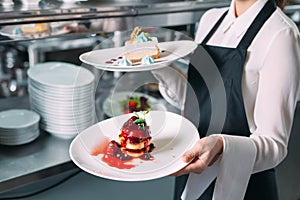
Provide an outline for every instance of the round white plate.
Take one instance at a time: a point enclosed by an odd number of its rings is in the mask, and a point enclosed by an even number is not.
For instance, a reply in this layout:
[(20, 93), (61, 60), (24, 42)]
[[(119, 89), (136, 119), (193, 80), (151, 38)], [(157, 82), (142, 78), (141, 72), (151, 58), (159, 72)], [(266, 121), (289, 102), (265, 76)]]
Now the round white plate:
[(69, 94), (85, 92), (89, 92), (94, 89), (94, 85), (91, 81), (91, 84), (86, 85), (79, 87), (67, 88), (63, 88), (59, 86), (55, 86), (57, 87), (43, 85), (40, 83), (35, 82), (35, 81), (29, 78), (28, 80), (28, 84), (31, 87), (43, 92), (49, 92), (57, 94), (61, 94), (64, 93)]
[(74, 65), (69, 63), (59, 62), (46, 62), (44, 63), (40, 63), (30, 68), (27, 72), (29, 78), (41, 84), (48, 86), (55, 86), (63, 88), (71, 88), (83, 86), (91, 84), (94, 80), (94, 75), (88, 70), (82, 67)]
[(90, 126), (91, 123), (84, 126), (73, 126), (73, 128), (65, 127), (58, 126), (54, 127), (49, 126), (42, 124), (40, 126), (42, 129), (57, 137), (66, 138), (73, 138), (83, 130)]
[(112, 167), (101, 161), (101, 154), (93, 157), (92, 152), (103, 145), (103, 142), (108, 140), (117, 140), (118, 138), (119, 132), (124, 122), (128, 120), (131, 114), (122, 115), (102, 121), (82, 131), (71, 143), (69, 151), (71, 159), (78, 167), (91, 174), (108, 179), (124, 181), (141, 181), (150, 180), (167, 176), (183, 168), (187, 163), (182, 162), (182, 156), (184, 152), (191, 148), (199, 138), (199, 135), (196, 127), (189, 121), (185, 118), (177, 114), (163, 111), (151, 111), (146, 116), (147, 123), (150, 127), (152, 139), (150, 142), (154, 144), (155, 148), (151, 153), (155, 160), (147, 161), (142, 161), (138, 159), (134, 160), (136, 167), (129, 169), (119, 169)]
[(33, 125), (38, 123), (40, 119), (40, 116), (36, 113), (32, 111), (24, 109), (10, 109), (12, 110), (8, 110), (0, 112), (0, 128), (10, 129), (14, 129), (25, 128)]
[(64, 119), (73, 120), (76, 116), (76, 119), (85, 119), (90, 116), (91, 112), (93, 111), (93, 108), (88, 108), (84, 110), (74, 110), (76, 109), (69, 111), (56, 111), (54, 107), (51, 111), (51, 109), (46, 109), (40, 108), (37, 106), (33, 105), (31, 106), (32, 110), (33, 110), (39, 113), (43, 118), (43, 120), (54, 119)]
[(70, 99), (56, 97), (46, 96), (41, 96), (37, 93), (34, 93), (29, 89), (30, 98), (33, 100), (34, 100), (43, 104), (49, 103), (50, 104), (55, 104), (55, 106), (60, 106), (60, 107), (76, 105), (84, 105), (93, 103), (93, 100), (90, 98), (92, 97), (87, 98), (83, 99), (85, 98), (76, 99), (75, 97), (73, 98), (68, 98)]
[(39, 132), (37, 132), (37, 134), (27, 136), (26, 138), (18, 138), (10, 140), (5, 140), (1, 139), (0, 142), (3, 146), (4, 145), (12, 146), (25, 144), (33, 141), (37, 138), (38, 138), (39, 134)]
[(128, 97), (132, 97), (136, 96), (140, 97), (143, 96), (148, 99), (151, 110), (156, 110), (165, 111), (167, 110), (165, 106), (162, 104), (155, 98), (146, 94), (141, 93), (137, 92), (129, 92), (125, 91), (127, 92), (120, 92), (111, 94), (108, 98), (107, 97), (103, 103), (103, 111), (107, 116), (111, 117), (119, 115), (124, 114), (123, 111), (124, 111), (121, 106), (120, 102), (126, 100), (128, 100)]
[(178, 41), (174, 41), (157, 43), (161, 51), (161, 58), (155, 59), (155, 63), (150, 65), (143, 65), (139, 64), (131, 66), (121, 66), (110, 64), (105, 63), (113, 59), (117, 59), (123, 55), (125, 50), (124, 46), (122, 47), (103, 49), (99, 50), (95, 50), (81, 54), (79, 58), (82, 62), (93, 66), (100, 69), (110, 71), (132, 71), (130, 72), (137, 71), (144, 71), (157, 69), (168, 66), (168, 64), (183, 57), (187, 55), (196, 49), (197, 45), (194, 41), (188, 40), (182, 40)]
[(66, 134), (71, 132), (72, 133), (78, 133), (83, 130), (92, 125), (94, 123), (88, 123), (81, 125), (76, 125), (78, 124), (71, 126), (57, 125), (53, 125), (43, 124), (39, 125), (42, 126), (40, 127), (46, 130), (50, 130), (57, 133)]

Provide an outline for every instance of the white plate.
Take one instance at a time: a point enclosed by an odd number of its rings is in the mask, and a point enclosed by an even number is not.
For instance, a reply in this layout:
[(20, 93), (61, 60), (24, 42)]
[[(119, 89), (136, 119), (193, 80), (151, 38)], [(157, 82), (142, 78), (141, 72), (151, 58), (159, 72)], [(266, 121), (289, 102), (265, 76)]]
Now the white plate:
[(89, 92), (94, 89), (94, 84), (92, 81), (91, 84), (86, 85), (82, 86), (78, 86), (71, 88), (63, 88), (59, 86), (54, 87), (52, 86), (47, 86), (40, 83), (38, 83), (33, 80), (29, 78), (28, 81), (28, 85), (29, 85), (34, 88), (40, 91), (49, 93), (48, 92), (56, 94), (60, 94), (64, 93), (69, 94), (85, 92)]
[(119, 93), (114, 93), (109, 96), (103, 103), (103, 111), (107, 116), (111, 117), (123, 114), (123, 110), (120, 104), (121, 101), (128, 100), (128, 97), (132, 97), (136, 96), (140, 97), (143, 96), (148, 99), (151, 110), (155, 110), (166, 111), (166, 108), (163, 104), (159, 103), (157, 99), (146, 94), (141, 93), (137, 92), (117, 92)]
[(40, 119), (40, 116), (36, 113), (32, 111), (24, 109), (10, 109), (12, 110), (8, 110), (0, 112), (0, 128), (10, 129), (14, 129), (25, 128), (33, 125), (38, 123)]
[(61, 35), (66, 34), (70, 32), (70, 30), (64, 29), (64, 26), (58, 27), (58, 23), (50, 23), (50, 25), (53, 29), (50, 31), (44, 32), (44, 33), (26, 34), (15, 34), (14, 31), (17, 28), (21, 28), (21, 25), (17, 25), (7, 26), (3, 27), (0, 31), (0, 34), (11, 38), (14, 39), (29, 39), (46, 37), (53, 36)]
[(59, 120), (63, 119), (72, 120), (76, 118), (77, 119), (83, 119), (90, 118), (91, 113), (93, 110), (93, 108), (88, 108), (84, 110), (74, 110), (76, 109), (69, 111), (58, 111), (57, 113), (54, 107), (51, 111), (51, 109), (46, 109), (40, 108), (37, 106), (33, 105), (32, 104), (31, 109), (37, 112), (41, 115), (42, 115), (44, 121), (45, 120), (51, 119), (55, 120), (55, 119)]
[(168, 66), (168, 64), (183, 57), (187, 55), (196, 49), (197, 45), (194, 41), (188, 40), (180, 40), (182, 41), (177, 41), (165, 42), (157, 43), (161, 51), (161, 58), (155, 59), (155, 63), (150, 65), (146, 65), (122, 66), (107, 64), (106, 62), (112, 59), (116, 59), (120, 57), (124, 54), (124, 47), (112, 48), (97, 50), (95, 50), (81, 54), (79, 58), (82, 62), (93, 66), (100, 69), (110, 71), (143, 71), (152, 70)]
[(151, 142), (154, 144), (155, 148), (150, 154), (155, 158), (151, 161), (142, 161), (138, 159), (135, 161), (136, 167), (129, 169), (119, 169), (109, 166), (100, 160), (101, 155), (93, 156), (90, 154), (106, 140), (117, 140), (120, 129), (124, 122), (128, 120), (131, 114), (122, 115), (99, 122), (81, 132), (71, 143), (69, 151), (72, 161), (79, 167), (85, 171), (96, 176), (114, 180), (127, 181), (141, 181), (150, 180), (167, 176), (183, 168), (188, 163), (184, 163), (181, 158), (184, 152), (191, 148), (199, 138), (199, 135), (196, 127), (189, 121), (185, 118), (175, 113), (160, 111), (150, 111), (146, 118), (147, 122), (150, 127), (152, 139)]
[(70, 89), (91, 84), (95, 79), (93, 74), (88, 70), (82, 67), (74, 65), (69, 63), (59, 62), (46, 62), (44, 63), (40, 63), (30, 68), (27, 72), (29, 78), (43, 85), (50, 86), (65, 88), (70, 88)]
[(35, 100), (37, 102), (46, 103), (55, 104), (55, 106), (61, 106), (59, 107), (65, 106), (69, 104), (70, 106), (73, 105), (82, 105), (89, 104), (93, 103), (93, 99), (91, 99), (92, 94), (90, 94), (90, 97), (85, 97), (87, 98), (81, 97), (73, 97), (69, 98), (57, 97), (47, 96), (45, 95), (43, 96), (37, 93), (32, 92), (32, 91), (29, 87), (28, 92), (29, 94), (31, 99)]
[(90, 121), (81, 124), (77, 123), (74, 123), (72, 126), (71, 124), (69, 125), (65, 123), (64, 124), (52, 123), (45, 123), (42, 121), (41, 120), (40, 127), (46, 127), (47, 129), (56, 130), (60, 130), (69, 131), (67, 132), (73, 131), (73, 132), (79, 129), (82, 130), (86, 129), (87, 128), (93, 124), (94, 124), (94, 120), (92, 119), (88, 120)]

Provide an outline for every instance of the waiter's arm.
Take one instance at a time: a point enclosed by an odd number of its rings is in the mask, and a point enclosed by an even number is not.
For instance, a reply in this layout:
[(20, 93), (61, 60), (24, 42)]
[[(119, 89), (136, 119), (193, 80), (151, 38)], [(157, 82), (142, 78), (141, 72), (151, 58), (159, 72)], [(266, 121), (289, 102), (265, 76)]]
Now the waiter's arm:
[(256, 161), (254, 167), (255, 172), (274, 167), (280, 163), (285, 157), (287, 153), (287, 147), (293, 121), (294, 112), (296, 107), (299, 83), (300, 54), (299, 49), (299, 36), (290, 29), (286, 29), (281, 31), (273, 37), (273, 41), (269, 47), (266, 47), (267, 55), (260, 70), (258, 82), (258, 91), (254, 109), (254, 121), (256, 128), (250, 137), (256, 145), (257, 151)]

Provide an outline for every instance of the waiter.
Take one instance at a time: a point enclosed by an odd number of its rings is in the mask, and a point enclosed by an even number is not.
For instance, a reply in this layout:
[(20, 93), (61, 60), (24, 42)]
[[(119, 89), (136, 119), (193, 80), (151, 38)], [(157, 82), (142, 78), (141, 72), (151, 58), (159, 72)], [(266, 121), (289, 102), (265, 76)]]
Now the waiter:
[[(191, 59), (188, 74), (188, 82), (192, 87), (172, 88), (171, 79), (177, 82), (181, 79), (174, 80), (167, 71), (168, 69), (158, 70), (152, 73), (161, 80), (161, 84), (165, 83), (161, 94), (174, 104), (184, 105), (184, 115), (197, 125), (201, 138), (195, 146), (183, 155), (183, 160), (190, 163), (183, 169), (176, 173), (176, 183), (174, 199), (180, 199), (182, 194), (194, 190), (188, 190), (198, 181), (189, 181), (189, 179), (197, 180), (197, 174), (203, 174), (217, 159), (225, 159), (225, 154), (229, 152), (237, 152), (242, 151), (249, 156), (248, 160), (254, 160), (250, 167), (239, 160), (233, 160), (231, 167), (239, 171), (243, 168), (249, 168), (251, 176), (243, 195), (245, 200), (274, 200), (278, 199), (274, 167), (278, 165), (286, 156), (288, 141), (293, 121), (294, 111), (296, 106), (299, 83), (300, 48), (298, 28), (282, 11), (283, 5), (287, 2), (273, 2), (273, 0), (232, 0), (230, 8), (211, 9), (202, 16), (195, 39), (199, 44)], [(216, 65), (224, 84), (226, 113), (219, 113), (225, 116), (222, 124), (215, 124), (212, 116), (215, 112), (211, 94), (214, 88), (209, 88), (206, 77), (201, 74), (200, 67), (195, 60), (207, 53)], [(194, 195), (193, 199), (211, 200), (214, 194), (215, 186), (214, 180), (203, 193)], [(195, 101), (188, 97), (191, 91), (195, 93), (201, 115), (198, 122), (193, 121), (199, 117), (194, 106), (189, 106)], [(169, 90), (177, 91), (177, 96), (168, 97)], [(185, 101), (179, 99), (184, 93), (188, 94)], [(230, 182), (220, 184), (231, 184)], [(218, 77), (208, 77), (213, 79)]]

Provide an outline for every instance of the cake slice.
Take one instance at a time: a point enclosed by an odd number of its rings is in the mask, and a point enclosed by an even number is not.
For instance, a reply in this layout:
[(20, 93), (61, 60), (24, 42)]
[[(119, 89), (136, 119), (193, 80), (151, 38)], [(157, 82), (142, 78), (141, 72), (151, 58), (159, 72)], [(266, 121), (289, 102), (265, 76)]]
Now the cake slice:
[(156, 37), (150, 37), (150, 33), (143, 32), (141, 27), (137, 27), (132, 31), (130, 40), (125, 42), (125, 52), (123, 56), (127, 59), (131, 61), (133, 63), (140, 62), (144, 57), (149, 56), (153, 58), (154, 59), (160, 58), (160, 50), (157, 44), (158, 42)]
[(50, 28), (48, 24), (46, 23), (36, 23), (34, 24), (22, 25), (21, 29), (23, 34), (37, 34), (46, 32), (50, 31)]
[[(140, 116), (139, 116), (136, 112), (134, 116), (133, 116), (124, 123), (121, 129), (121, 132), (119, 136), (119, 140), (122, 151), (123, 150), (127, 152), (127, 154), (133, 157), (139, 157), (145, 154), (151, 152), (154, 147), (150, 142), (151, 138), (150, 133), (151, 133), (149, 127), (146, 123), (145, 118)], [(140, 112), (143, 113), (147, 113), (147, 111), (143, 111), (145, 112)]]
[(121, 128), (121, 132), (119, 135), (119, 141), (112, 140), (107, 143), (104, 147), (98, 148), (97, 147), (96, 151), (91, 153), (93, 155), (104, 154), (101, 160), (110, 166), (115, 167), (121, 169), (130, 169), (136, 166), (138, 164), (131, 162), (135, 159), (140, 159), (145, 161), (149, 161), (154, 160), (154, 157), (150, 154), (155, 147), (150, 141), (151, 140), (150, 131), (149, 125), (147, 125), (145, 119), (145, 114), (149, 113), (147, 111), (135, 113), (135, 116), (132, 116), (125, 122)]

